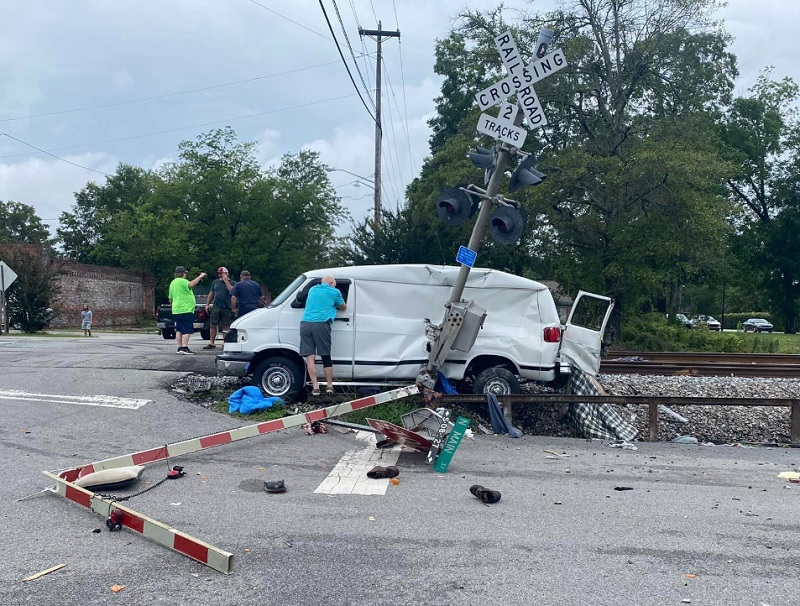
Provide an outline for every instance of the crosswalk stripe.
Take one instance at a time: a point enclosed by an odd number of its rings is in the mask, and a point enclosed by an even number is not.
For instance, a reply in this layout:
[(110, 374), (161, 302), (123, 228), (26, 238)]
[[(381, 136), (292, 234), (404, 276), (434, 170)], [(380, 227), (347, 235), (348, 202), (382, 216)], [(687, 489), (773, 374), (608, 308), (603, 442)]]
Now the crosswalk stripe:
[(400, 451), (400, 446), (381, 449), (376, 448), (376, 434), (365, 431), (357, 431), (355, 438), (364, 444), (363, 448), (346, 452), (314, 492), (321, 494), (340, 494), (385, 495), (388, 488), (390, 479), (371, 479), (365, 474), (376, 465), (384, 466), (395, 465), (399, 457)]

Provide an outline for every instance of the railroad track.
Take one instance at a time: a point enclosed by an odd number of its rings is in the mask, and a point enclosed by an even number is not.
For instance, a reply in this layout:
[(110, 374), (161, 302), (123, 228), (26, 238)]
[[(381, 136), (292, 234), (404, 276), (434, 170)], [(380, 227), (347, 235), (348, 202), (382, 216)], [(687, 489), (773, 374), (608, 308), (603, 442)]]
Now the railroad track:
[(633, 374), (711, 376), (772, 377), (779, 378), (800, 378), (800, 355), (784, 354), (709, 353), (701, 352), (640, 352), (621, 351), (611, 352), (601, 360), (600, 372), (612, 374)]

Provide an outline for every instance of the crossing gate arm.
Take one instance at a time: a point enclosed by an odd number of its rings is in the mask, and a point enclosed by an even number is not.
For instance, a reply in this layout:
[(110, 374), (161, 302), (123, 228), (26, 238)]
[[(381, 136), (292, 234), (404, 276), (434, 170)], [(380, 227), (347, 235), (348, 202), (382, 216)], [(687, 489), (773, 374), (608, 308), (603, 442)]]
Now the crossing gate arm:
[(121, 511), (121, 525), (224, 574), (230, 574), (233, 570), (233, 555), (150, 518), (118, 503), (101, 497), (92, 492), (74, 484), (75, 480), (92, 472), (154, 462), (277, 431), (344, 414), (417, 394), (420, 390), (416, 384), (308, 412), (255, 424), (117, 457), (55, 473), (47, 471), (42, 472), (56, 482), (55, 493), (91, 510), (107, 519), (113, 510)]
[(233, 442), (290, 428), (359, 410), (417, 394), (420, 390), (416, 384), (315, 410), (286, 417), (245, 426), (231, 430), (208, 435), (116, 457), (59, 472), (59, 477), (71, 482), (84, 475), (97, 471), (150, 463), (176, 457)]
[(92, 492), (76, 485), (53, 473), (46, 471), (42, 472), (56, 482), (55, 493), (90, 510), (107, 520), (113, 510), (121, 511), (121, 525), (159, 544), (188, 557), (224, 574), (233, 573), (233, 554), (217, 548), (211, 545), (137, 512), (116, 502), (103, 498)]

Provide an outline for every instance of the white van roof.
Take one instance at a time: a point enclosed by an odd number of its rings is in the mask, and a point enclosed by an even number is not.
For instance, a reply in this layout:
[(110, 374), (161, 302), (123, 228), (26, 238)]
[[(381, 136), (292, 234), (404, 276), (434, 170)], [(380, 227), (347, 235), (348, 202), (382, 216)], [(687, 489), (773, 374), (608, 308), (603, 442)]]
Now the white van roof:
[[(341, 278), (411, 284), (431, 284), (445, 286), (453, 286), (460, 271), (460, 267), (420, 264), (396, 264), (392, 265), (380, 265), (354, 266), (313, 270), (305, 273), (308, 278), (330, 276)], [(485, 268), (472, 268), (468, 276), (467, 288), (522, 289), (537, 291), (547, 290), (546, 286), (539, 282), (496, 270)]]

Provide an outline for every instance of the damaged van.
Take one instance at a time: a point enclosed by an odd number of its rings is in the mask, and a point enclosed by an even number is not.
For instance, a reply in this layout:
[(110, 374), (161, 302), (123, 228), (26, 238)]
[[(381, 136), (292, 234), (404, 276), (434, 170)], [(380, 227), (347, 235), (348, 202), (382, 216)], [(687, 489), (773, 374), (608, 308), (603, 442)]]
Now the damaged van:
[[(300, 324), (309, 290), (327, 275), (333, 276), (346, 304), (346, 310), (337, 312), (332, 328), (332, 359), (335, 385), (393, 385), (413, 383), (427, 363), (434, 325), (441, 322), (460, 268), (419, 264), (359, 266), (313, 270), (298, 277), (267, 306), (236, 320), (224, 339), (224, 352), (215, 358), (218, 372), (229, 375), (250, 375), (266, 395), (291, 399), (302, 395), (306, 381), (305, 365), (299, 354)], [(614, 303), (607, 297), (579, 291), (564, 325), (560, 320), (554, 298), (545, 284), (492, 269), (471, 269), (462, 298), (473, 301), (486, 309), (486, 316), (470, 351), (451, 350), (440, 371), (450, 380), (476, 393), (519, 394), (521, 379), (551, 384), (567, 378), (573, 364), (594, 375), (599, 369), (602, 337)]]

